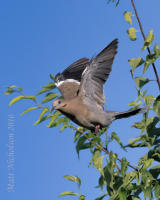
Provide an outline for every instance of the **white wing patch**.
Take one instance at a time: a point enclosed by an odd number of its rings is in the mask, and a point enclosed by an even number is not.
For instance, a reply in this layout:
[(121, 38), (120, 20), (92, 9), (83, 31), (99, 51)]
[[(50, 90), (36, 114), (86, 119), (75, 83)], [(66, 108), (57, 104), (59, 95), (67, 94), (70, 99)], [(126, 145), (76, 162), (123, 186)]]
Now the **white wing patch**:
[(67, 82), (74, 83), (78, 83), (76, 84), (80, 85), (80, 82), (74, 79), (67, 79), (63, 81), (59, 81), (55, 83), (56, 87), (58, 87), (64, 83), (69, 83)]
[(85, 74), (88, 69), (87, 67), (86, 67), (82, 74), (82, 76)]

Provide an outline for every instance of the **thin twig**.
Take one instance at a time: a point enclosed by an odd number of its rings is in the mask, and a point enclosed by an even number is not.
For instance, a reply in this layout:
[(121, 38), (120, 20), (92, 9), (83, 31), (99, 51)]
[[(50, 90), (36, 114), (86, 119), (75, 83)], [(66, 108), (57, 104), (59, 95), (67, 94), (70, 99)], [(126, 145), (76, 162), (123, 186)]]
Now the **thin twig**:
[[(84, 131), (80, 131), (83, 135), (84, 136), (88, 139), (90, 143), (94, 144), (98, 149), (103, 151), (104, 152), (108, 155), (111, 153), (107, 150), (107, 149), (93, 141), (84, 133), (82, 132)], [(135, 170), (135, 171), (139, 170), (137, 168), (133, 166), (128, 163), (127, 165), (131, 168)], [(118, 158), (116, 159), (120, 162), (122, 162), (122, 160)], [(117, 169), (120, 170), (119, 166), (116, 164)]]
[[(88, 139), (90, 143), (94, 144), (97, 148), (98, 149), (103, 151), (107, 154), (108, 154), (109, 156), (110, 152), (102, 146), (91, 140), (87, 135), (82, 132), (81, 132), (83, 135), (84, 136)], [(118, 170), (119, 172), (120, 170), (119, 166), (115, 163)], [(117, 160), (118, 160), (118, 159), (117, 158)]]
[[(142, 35), (145, 42), (146, 38), (143, 30), (142, 24), (138, 15), (137, 9), (136, 9), (135, 5), (134, 0), (131, 0), (132, 5), (137, 19), (140, 29)], [(152, 63), (152, 65), (156, 78), (159, 89), (160, 91), (160, 82), (156, 67), (154, 63)], [(151, 51), (149, 47), (147, 47), (148, 53), (151, 54)]]

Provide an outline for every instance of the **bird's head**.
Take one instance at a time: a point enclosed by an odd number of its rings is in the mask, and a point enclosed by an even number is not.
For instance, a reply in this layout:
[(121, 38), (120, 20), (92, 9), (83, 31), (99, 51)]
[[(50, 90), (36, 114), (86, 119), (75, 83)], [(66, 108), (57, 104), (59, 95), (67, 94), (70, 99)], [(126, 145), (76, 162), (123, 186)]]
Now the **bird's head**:
[(57, 100), (53, 101), (52, 106), (52, 110), (55, 110), (53, 109), (57, 110), (61, 110), (62, 108), (62, 111), (65, 106), (66, 108), (67, 102), (63, 99), (55, 99)]

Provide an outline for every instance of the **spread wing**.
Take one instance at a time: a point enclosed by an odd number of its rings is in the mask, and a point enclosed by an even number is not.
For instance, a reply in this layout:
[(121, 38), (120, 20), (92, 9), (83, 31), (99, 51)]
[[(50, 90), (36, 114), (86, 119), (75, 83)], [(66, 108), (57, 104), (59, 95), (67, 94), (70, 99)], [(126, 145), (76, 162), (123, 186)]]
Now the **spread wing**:
[(79, 89), (81, 78), (82, 74), (86, 67), (89, 62), (90, 61), (86, 58), (82, 58), (78, 60), (65, 69), (62, 73), (58, 73), (55, 77), (55, 83), (57, 87), (58, 88), (65, 99), (70, 99), (76, 96), (77, 96)]
[(89, 104), (91, 102), (96, 104), (99, 108), (105, 103), (104, 90), (104, 84), (109, 76), (110, 73), (112, 69), (112, 65), (116, 52), (117, 54), (117, 49), (118, 39), (115, 39), (106, 47), (94, 58), (90, 61), (89, 65), (88, 65), (83, 73), (79, 93), (78, 95), (81, 96), (84, 102)]

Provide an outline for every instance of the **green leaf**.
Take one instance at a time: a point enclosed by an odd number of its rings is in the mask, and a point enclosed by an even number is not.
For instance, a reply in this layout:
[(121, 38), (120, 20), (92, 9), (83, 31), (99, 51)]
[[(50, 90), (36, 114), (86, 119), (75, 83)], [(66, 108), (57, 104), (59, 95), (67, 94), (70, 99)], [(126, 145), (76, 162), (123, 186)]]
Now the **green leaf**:
[(60, 128), (60, 132), (63, 131), (64, 128), (68, 128), (66, 127), (69, 126), (68, 121), (69, 123), (69, 119), (66, 117), (62, 117), (60, 118), (56, 118), (58, 119), (53, 121), (53, 117), (50, 122), (52, 121), (53, 122), (49, 125), (47, 126), (50, 128), (58, 126), (63, 123), (65, 127), (62, 126), (61, 130)]
[[(147, 133), (150, 138), (151, 136), (150, 140), (153, 141), (151, 140), (152, 138), (154, 142), (155, 135), (156, 137), (160, 135), (160, 128), (157, 127), (157, 126), (159, 122), (160, 121), (158, 117), (153, 117), (151, 118), (147, 118), (146, 122), (147, 128)], [(152, 141), (151, 144), (152, 146)]]
[(100, 176), (98, 181), (99, 185), (98, 187), (102, 188), (101, 189), (101, 191), (103, 191), (103, 187), (106, 183), (104, 179), (104, 175), (102, 175)]
[(54, 82), (55, 78), (52, 74), (51, 75), (50, 73), (50, 77)]
[(76, 175), (77, 181), (77, 183), (80, 188), (81, 185), (81, 179), (77, 176)]
[(136, 175), (136, 179), (139, 186), (140, 183), (140, 179), (141, 181), (140, 176), (140, 172), (138, 171)]
[(59, 111), (56, 111), (52, 116), (52, 117), (48, 125), (48, 128), (52, 128), (54, 125), (56, 121), (59, 117), (61, 114)]
[(107, 194), (104, 194), (104, 195), (95, 199), (96, 200), (103, 200), (105, 196), (106, 198)]
[(76, 144), (76, 148), (78, 156), (79, 156), (79, 151), (81, 150), (88, 149), (92, 146), (91, 145), (88, 141), (88, 143), (84, 143), (80, 145), (77, 146)]
[(111, 186), (113, 183), (112, 184), (113, 180), (113, 172), (107, 165), (104, 169), (104, 173), (105, 179), (107, 183), (107, 185)]
[(79, 196), (79, 194), (69, 191), (67, 192), (63, 192), (57, 197), (65, 196), (69, 196), (67, 195), (74, 196)]
[(127, 105), (137, 107), (143, 103), (141, 101), (137, 102), (135, 101), (133, 101), (131, 102)]
[[(129, 139), (128, 143), (129, 142), (130, 143), (134, 142), (134, 143), (141, 140), (141, 137), (134, 137), (136, 138), (131, 139), (133, 138)], [(135, 123), (140, 126), (135, 127), (139, 129), (141, 128), (141, 123)]]
[[(134, 123), (132, 126), (132, 127), (143, 130), (142, 133), (144, 131), (146, 127), (146, 124), (143, 119), (141, 122)], [(142, 137), (137, 137), (136, 140), (132, 139), (129, 140), (129, 142), (135, 141), (139, 141), (141, 138)]]
[(79, 200), (85, 200), (85, 196), (83, 195), (82, 194), (79, 198)]
[(42, 103), (43, 104), (50, 101), (59, 96), (58, 94), (54, 93), (48, 93), (43, 100)]
[(149, 159), (145, 161), (144, 164), (143, 169), (145, 169), (149, 168), (152, 164), (154, 160), (155, 159)]
[(81, 137), (82, 133), (81, 132), (77, 130), (74, 137), (74, 142), (75, 142)]
[[(142, 140), (144, 140), (143, 135), (142, 137), (138, 137), (133, 139), (131, 139), (127, 142), (131, 142), (131, 140), (135, 140), (133, 142), (125, 146), (126, 147), (136, 148), (139, 147), (146, 147), (147, 146), (147, 142), (145, 141)], [(142, 141), (142, 142), (137, 143), (139, 142), (136, 141)]]
[[(155, 148), (149, 151), (148, 155), (149, 155), (149, 158), (153, 158), (155, 161), (160, 162), (160, 147), (158, 146), (157, 148)], [(159, 145), (160, 141), (158, 141), (158, 145)], [(160, 133), (160, 131), (159, 132)], [(158, 147), (159, 147), (159, 148)], [(151, 169), (150, 169), (151, 170)]]
[(116, 154), (111, 151), (109, 155), (110, 162), (110, 166), (112, 169), (112, 171), (115, 167), (116, 166), (117, 154)]
[(131, 172), (130, 172), (127, 174), (126, 175), (123, 180), (124, 184), (124, 186), (126, 186), (133, 181), (136, 177), (137, 172), (135, 171)]
[(18, 92), (12, 88), (17, 88), (19, 93), (21, 90), (22, 92), (22, 88), (19, 87), (15, 85), (11, 85), (13, 86), (6, 87), (9, 89), (5, 92), (3, 93), (6, 95), (14, 93), (12, 92)]
[(154, 39), (153, 30), (154, 29), (151, 29), (148, 34), (144, 43), (144, 45), (142, 49), (143, 50), (144, 50), (151, 45)]
[(137, 68), (144, 63), (144, 62), (143, 58), (139, 57), (137, 58), (133, 58), (129, 60), (129, 64), (131, 65), (132, 69), (132, 75), (133, 75), (136, 68)]
[(127, 32), (129, 36), (132, 41), (136, 40), (136, 32), (139, 32), (134, 28), (132, 27), (128, 29)]
[(131, 13), (127, 11), (123, 13), (125, 14), (123, 15), (126, 21), (130, 24), (132, 24), (132, 20), (131, 17), (133, 16), (132, 13)]
[(146, 84), (150, 81), (148, 78), (141, 77), (137, 77), (136, 76), (135, 81), (137, 85), (138, 89), (140, 89)]
[(102, 173), (103, 169), (102, 165), (104, 156), (101, 156), (97, 158), (98, 159), (94, 161), (94, 165), (93, 166), (100, 171), (101, 174), (104, 174)]
[(64, 129), (69, 128), (73, 129), (75, 127), (71, 124), (69, 124), (69, 120), (70, 122), (69, 118), (65, 117), (65, 120), (63, 121), (63, 125), (60, 130), (61, 133)]
[(156, 58), (155, 54), (150, 54), (146, 56), (146, 60), (144, 65), (143, 74), (146, 72), (150, 64), (154, 63), (156, 61), (157, 57)]
[(39, 117), (40, 120), (43, 116), (43, 115), (49, 111), (49, 109), (45, 107), (45, 109), (44, 107)]
[(24, 99), (28, 99), (35, 100), (37, 98), (34, 96), (19, 96), (15, 98), (8, 104), (11, 106), (18, 101)]
[(155, 44), (154, 48), (154, 52), (157, 58), (160, 56), (160, 50), (158, 44)]
[(111, 1), (114, 3), (115, 1), (116, 5), (116, 8), (119, 4), (120, 0), (109, 0), (108, 1), (109, 4)]
[(37, 96), (43, 93), (47, 92), (51, 90), (50, 88), (43, 88), (35, 95)]
[(146, 95), (148, 96), (144, 96), (143, 98), (146, 104), (147, 105), (151, 105), (155, 99), (156, 98), (151, 95)]
[(128, 162), (126, 159), (127, 158), (122, 158), (121, 163), (121, 173), (124, 178), (125, 175), (127, 170)]
[(160, 184), (158, 183), (156, 183), (154, 187), (154, 193), (157, 200), (160, 199)]
[(54, 89), (55, 87), (55, 83), (53, 82), (48, 83), (47, 85), (43, 86), (43, 88), (47, 88)]
[(160, 165), (155, 165), (157, 166), (152, 167), (149, 171), (152, 175), (155, 179), (156, 178), (160, 175)]
[(149, 66), (151, 63), (147, 60), (146, 60), (144, 65), (143, 74), (147, 71)]
[(132, 196), (132, 200), (140, 200), (140, 198)]
[(116, 140), (119, 145), (120, 143), (121, 148), (125, 149), (124, 146), (121, 141), (117, 134), (114, 132), (112, 132), (111, 135), (111, 142), (114, 138)]
[(152, 188), (150, 187), (152, 182), (154, 179), (154, 178), (150, 172), (146, 170), (145, 171), (142, 167), (141, 174), (141, 178), (143, 183), (145, 187), (145, 188), (149, 187)]
[(65, 175), (64, 178), (70, 181), (77, 183), (80, 188), (81, 183), (81, 179), (77, 176)]
[(90, 160), (89, 165), (89, 167), (92, 163), (93, 161), (93, 163), (99, 158), (101, 151), (99, 149), (95, 149), (93, 153), (92, 159)]
[(159, 54), (159, 45), (157, 44), (155, 44), (154, 49), (155, 54)]
[(34, 124), (35, 125), (39, 124), (48, 119), (52, 117), (52, 115), (46, 115), (48, 116), (44, 116), (36, 121)]
[[(116, 174), (115, 173), (115, 167), (117, 166), (116, 163), (117, 158), (117, 154), (116, 154), (111, 151), (110, 151), (109, 155), (109, 159), (106, 161), (108, 162), (107, 166), (105, 166), (103, 171), (105, 180), (108, 188), (109, 185), (109, 187), (113, 189), (114, 186), (116, 186), (115, 184), (114, 177), (118, 175)], [(107, 190), (109, 194), (111, 193), (110, 189), (109, 188)], [(119, 182), (119, 178), (118, 181), (116, 182)]]
[(156, 99), (153, 105), (153, 109), (157, 116), (160, 118), (160, 94)]
[(16, 88), (20, 91), (22, 91), (22, 88), (19, 87), (15, 85), (11, 85), (13, 86), (10, 86), (10, 88)]
[(37, 96), (43, 93), (51, 90), (56, 88), (55, 84), (56, 83), (52, 82), (48, 84), (47, 85), (42, 87), (42, 89), (35, 95)]
[(152, 187), (150, 186), (146, 187), (145, 185), (144, 190), (144, 197), (148, 197), (149, 200), (152, 200), (153, 198), (152, 191)]
[(43, 108), (42, 112), (40, 114), (39, 119), (33, 124), (36, 125), (47, 119), (51, 117), (53, 115), (49, 115), (49, 116), (50, 117), (46, 118), (48, 116), (43, 117), (45, 113), (46, 114), (49, 110), (49, 109), (45, 107), (46, 108)]
[(119, 190), (119, 194), (120, 200), (126, 200), (127, 198), (127, 192), (123, 187)]
[(35, 107), (32, 107), (28, 108), (22, 113), (20, 114), (23, 115), (33, 110), (39, 109), (41, 107), (39, 106)]
[(6, 95), (8, 95), (13, 93), (14, 92), (13, 88), (9, 87), (6, 87), (9, 89), (3, 93)]
[(79, 157), (79, 151), (87, 148), (90, 148), (90, 143), (85, 143), (87, 139), (85, 138), (87, 137), (81, 136), (78, 141), (76, 145), (76, 150)]

